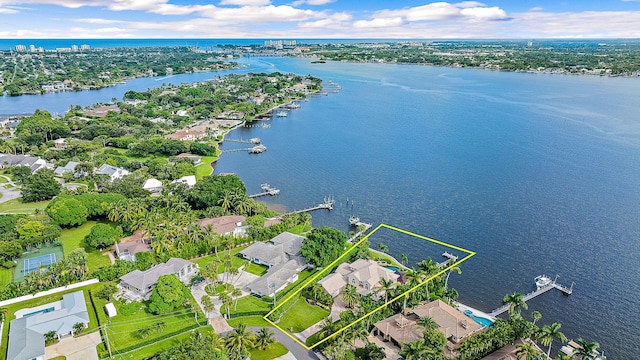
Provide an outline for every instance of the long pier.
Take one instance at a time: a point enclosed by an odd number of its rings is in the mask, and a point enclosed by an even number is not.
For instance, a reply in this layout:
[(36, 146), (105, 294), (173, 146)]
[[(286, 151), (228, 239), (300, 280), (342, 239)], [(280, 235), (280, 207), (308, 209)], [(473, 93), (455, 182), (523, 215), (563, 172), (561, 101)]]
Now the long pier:
[(231, 149), (227, 150), (222, 150), (221, 153), (228, 153), (246, 151), (257, 154), (264, 152), (267, 148), (263, 145), (257, 145), (250, 148)]
[(262, 184), (261, 187), (263, 191), (263, 192), (255, 194), (249, 195), (247, 196), (250, 198), (255, 198), (268, 195), (275, 196), (279, 194), (280, 190), (276, 188), (271, 187), (269, 184)]
[(322, 209), (326, 209), (330, 211), (333, 210), (333, 207), (336, 201), (331, 198), (325, 198), (323, 203), (320, 204), (316, 206), (300, 210), (296, 210), (285, 214), (279, 215), (282, 216), (287, 215), (296, 214), (304, 212), (309, 212)]
[[(523, 300), (525, 302), (532, 299), (553, 289), (557, 289), (561, 291), (565, 295), (572, 295), (572, 288), (574, 283), (572, 283), (571, 287), (567, 287), (560, 284), (556, 281), (558, 276), (556, 276), (556, 279), (552, 280), (547, 284), (542, 286), (538, 286), (536, 290), (524, 295)], [(489, 313), (490, 316), (495, 317), (504, 313), (508, 311), (509, 307), (509, 303), (496, 309)]]
[(249, 140), (235, 139), (225, 139), (224, 142), (230, 142), (241, 143), (246, 144), (257, 145), (261, 143), (261, 139), (259, 138), (253, 138)]

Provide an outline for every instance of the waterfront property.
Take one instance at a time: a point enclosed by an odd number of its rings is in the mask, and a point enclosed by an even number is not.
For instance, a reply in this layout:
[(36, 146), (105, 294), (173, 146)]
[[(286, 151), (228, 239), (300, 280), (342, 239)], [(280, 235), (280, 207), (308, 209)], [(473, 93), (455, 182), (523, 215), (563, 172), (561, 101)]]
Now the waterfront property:
[(229, 216), (224, 216), (213, 218), (204, 218), (199, 220), (199, 224), (200, 228), (204, 230), (207, 226), (211, 226), (215, 232), (219, 235), (231, 235), (234, 237), (245, 237), (249, 225), (245, 225), (246, 217), (238, 215), (231, 215)]
[(54, 330), (58, 339), (69, 336), (74, 335), (74, 325), (81, 322), (86, 328), (90, 322), (83, 291), (79, 291), (63, 295), (62, 300), (32, 308), (21, 309), (15, 313), (16, 318), (10, 322), (8, 349), (7, 358), (16, 360), (44, 359), (45, 351), (45, 345), (44, 334)]
[(255, 263), (267, 266), (268, 268), (267, 273), (247, 285), (247, 288), (253, 293), (262, 296), (273, 296), (278, 292), (285, 288), (288, 284), (295, 282), (298, 278), (298, 273), (309, 266), (304, 257), (299, 254), (304, 237), (287, 232), (284, 232), (275, 237), (268, 243), (258, 242), (239, 252), (243, 257)]
[(184, 184), (188, 187), (190, 188), (194, 186), (196, 183), (196, 179), (195, 175), (187, 175), (189, 176), (184, 176), (178, 179), (172, 181), (171, 183), (180, 183)]
[(475, 322), (464, 314), (440, 300), (436, 300), (425, 304), (422, 304), (410, 310), (407, 310), (405, 314), (397, 314), (374, 324), (376, 334), (381, 336), (383, 340), (390, 341), (400, 347), (401, 344), (413, 342), (423, 336), (424, 328), (418, 325), (418, 319), (428, 317), (438, 324), (438, 330), (444, 334), (447, 341), (447, 349), (451, 354), (462, 340), (484, 329), (484, 327)]
[(319, 281), (327, 293), (334, 297), (338, 295), (344, 288), (348, 284), (353, 285), (357, 290), (360, 295), (367, 295), (373, 293), (377, 290), (382, 279), (396, 283), (400, 276), (392, 270), (379, 265), (376, 261), (360, 259), (351, 264), (347, 263), (340, 264), (335, 272), (325, 277)]
[(120, 282), (118, 286), (123, 290), (124, 295), (127, 299), (136, 301), (148, 299), (160, 276), (170, 274), (174, 274), (185, 284), (189, 282), (192, 278), (196, 276), (199, 270), (198, 265), (186, 260), (179, 258), (171, 258), (165, 263), (159, 264), (145, 271), (135, 270), (120, 277)]

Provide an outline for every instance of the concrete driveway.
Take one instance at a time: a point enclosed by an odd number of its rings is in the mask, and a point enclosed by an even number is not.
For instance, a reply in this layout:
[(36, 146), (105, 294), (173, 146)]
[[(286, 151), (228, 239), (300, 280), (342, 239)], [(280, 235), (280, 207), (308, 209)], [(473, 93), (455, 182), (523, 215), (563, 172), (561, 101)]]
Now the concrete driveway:
[(241, 269), (238, 275), (232, 275), (224, 273), (218, 275), (218, 279), (223, 282), (227, 282), (230, 278), (231, 285), (242, 290), (243, 292), (243, 296), (250, 294), (246, 290), (246, 285), (254, 281), (259, 278), (259, 276), (249, 273)]
[(59, 356), (66, 356), (66, 360), (99, 360), (98, 355), (95, 347), (102, 342), (100, 334), (97, 330), (96, 332), (75, 338), (71, 337), (63, 339), (58, 343), (45, 348), (45, 359), (50, 359)]
[[(2, 177), (8, 180), (8, 181), (9, 182), (0, 184), (0, 194), (2, 194), (2, 197), (0, 199), (0, 203), (6, 202), (13, 199), (21, 197), (21, 195), (20, 188), (7, 177), (2, 175), (0, 175)], [(9, 189), (10, 188), (5, 188), (5, 186), (14, 186), (13, 188)]]
[[(284, 333), (278, 329), (271, 327), (267, 327), (273, 331), (276, 339), (279, 342), (288, 349), (295, 359), (300, 360), (320, 360), (313, 351), (307, 350)], [(255, 332), (259, 331), (262, 327), (247, 327)], [(288, 359), (291, 356), (286, 355)]]

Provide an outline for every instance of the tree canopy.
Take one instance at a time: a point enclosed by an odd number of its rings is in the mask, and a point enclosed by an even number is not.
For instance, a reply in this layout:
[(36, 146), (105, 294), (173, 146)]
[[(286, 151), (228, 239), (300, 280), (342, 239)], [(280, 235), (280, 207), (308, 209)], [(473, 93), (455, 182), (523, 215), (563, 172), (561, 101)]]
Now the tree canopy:
[(59, 194), (61, 187), (61, 185), (55, 180), (53, 170), (41, 169), (24, 179), (21, 191), (22, 197), (24, 202), (33, 202), (51, 199)]
[(37, 144), (41, 144), (49, 140), (68, 136), (71, 133), (69, 128), (61, 119), (53, 119), (51, 115), (48, 111), (40, 110), (36, 110), (32, 116), (26, 117), (21, 121), (16, 130), (16, 134), (19, 139), (22, 140), (31, 145)]
[(223, 197), (225, 193), (246, 194), (246, 189), (244, 184), (240, 178), (234, 175), (221, 176), (215, 175), (214, 176), (206, 177), (196, 183), (196, 184), (191, 190), (187, 192), (188, 203), (195, 209), (204, 209), (210, 207), (216, 206)]
[(149, 309), (153, 314), (164, 314), (172, 311), (182, 304), (188, 295), (188, 290), (184, 284), (173, 274), (159, 276), (157, 285), (155, 286), (149, 299), (150, 300)]
[(345, 233), (336, 229), (328, 227), (320, 227), (312, 230), (303, 241), (300, 252), (308, 262), (315, 265), (315, 266), (322, 267), (326, 266), (339, 257), (343, 252), (344, 244), (347, 240), (347, 237)]
[(86, 207), (79, 201), (73, 198), (63, 198), (57, 201), (51, 203), (45, 209), (47, 213), (56, 224), (62, 227), (71, 227), (78, 226), (87, 221), (88, 211)]
[(96, 249), (103, 249), (114, 244), (122, 235), (122, 229), (119, 227), (113, 227), (109, 225), (99, 223), (93, 226), (89, 234), (87, 234), (83, 240), (85, 248), (90, 251)]

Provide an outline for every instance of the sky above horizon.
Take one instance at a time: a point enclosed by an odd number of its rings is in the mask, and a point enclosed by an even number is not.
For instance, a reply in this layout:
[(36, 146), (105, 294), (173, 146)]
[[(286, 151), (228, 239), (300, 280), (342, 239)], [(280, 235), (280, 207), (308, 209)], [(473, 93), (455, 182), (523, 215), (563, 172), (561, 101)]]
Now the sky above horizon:
[(540, 0), (501, 0), (452, 2), (357, 0), (219, 0), (215, 1), (193, 0), (0, 0), (0, 38), (275, 38), (410, 38), (423, 39), (446, 38), (506, 38), (527, 39), (550, 38), (640, 38), (640, 0), (574, 0), (562, 1)]

